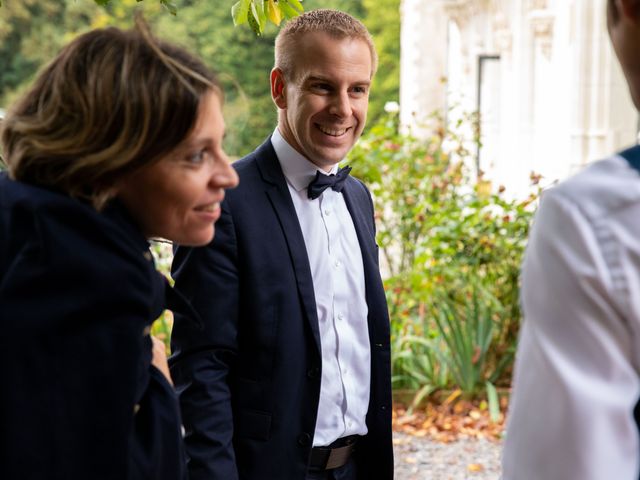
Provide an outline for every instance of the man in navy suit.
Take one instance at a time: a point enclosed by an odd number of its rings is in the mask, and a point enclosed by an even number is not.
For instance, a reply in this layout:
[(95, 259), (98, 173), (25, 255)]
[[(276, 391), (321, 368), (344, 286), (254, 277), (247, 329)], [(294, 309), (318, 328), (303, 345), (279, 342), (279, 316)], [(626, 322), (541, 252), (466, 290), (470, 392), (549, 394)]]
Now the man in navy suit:
[(366, 187), (338, 165), (359, 138), (365, 125), (369, 88), (378, 61), (370, 35), (360, 22), (343, 12), (316, 9), (289, 22), (276, 38), (275, 63), (270, 79), (272, 97), (278, 109), (278, 125), (272, 136), (252, 153), (234, 164), (240, 178), (240, 187), (227, 193), (213, 243), (203, 248), (177, 248), (173, 268), (176, 288), (188, 297), (205, 322), (204, 332), (176, 314), (172, 343), (172, 372), (181, 400), (191, 480), (287, 480), (334, 479), (385, 480), (393, 478), (392, 458), (389, 317), (379, 270), (372, 200)]

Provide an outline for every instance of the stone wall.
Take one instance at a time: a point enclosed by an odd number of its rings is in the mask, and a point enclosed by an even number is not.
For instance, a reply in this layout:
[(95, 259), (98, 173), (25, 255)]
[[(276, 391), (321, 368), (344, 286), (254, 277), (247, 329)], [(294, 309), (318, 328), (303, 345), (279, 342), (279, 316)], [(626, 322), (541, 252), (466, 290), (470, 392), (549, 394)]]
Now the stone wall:
[(524, 196), (529, 190), (529, 176), (532, 171), (543, 175), (545, 184), (564, 178), (583, 166), (635, 141), (638, 127), (638, 116), (631, 102), (626, 85), (607, 36), (604, 0), (404, 0), (402, 7), (401, 116), (404, 125), (421, 125), (427, 115), (435, 110), (446, 112), (451, 123), (463, 112), (480, 111), (483, 146), (473, 150), (476, 155), (474, 165), (482, 170), (495, 188), (503, 184), (513, 196)]

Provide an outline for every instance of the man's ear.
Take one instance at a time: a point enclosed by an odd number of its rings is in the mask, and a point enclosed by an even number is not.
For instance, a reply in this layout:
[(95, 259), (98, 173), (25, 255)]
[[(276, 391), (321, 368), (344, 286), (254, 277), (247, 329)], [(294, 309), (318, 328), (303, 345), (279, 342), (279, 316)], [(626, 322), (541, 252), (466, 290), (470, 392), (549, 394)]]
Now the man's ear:
[(278, 108), (282, 109), (286, 109), (286, 82), (284, 76), (284, 74), (280, 68), (275, 68), (271, 70), (270, 78), (271, 94), (274, 102)]

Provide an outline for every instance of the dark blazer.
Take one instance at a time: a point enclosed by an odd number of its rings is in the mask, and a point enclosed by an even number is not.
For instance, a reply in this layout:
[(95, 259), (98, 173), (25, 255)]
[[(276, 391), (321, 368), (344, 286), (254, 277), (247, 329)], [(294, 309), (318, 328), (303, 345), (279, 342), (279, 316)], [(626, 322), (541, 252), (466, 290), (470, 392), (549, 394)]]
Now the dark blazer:
[[(234, 164), (240, 178), (240, 187), (227, 192), (213, 242), (205, 248), (177, 248), (173, 268), (176, 288), (189, 299), (205, 323), (204, 331), (196, 330), (178, 314), (175, 318), (172, 340), (172, 374), (179, 392), (185, 428), (190, 480), (304, 480), (316, 422), (322, 368), (319, 331), (311, 272), (302, 233), (286, 182), (270, 139), (254, 152)], [(388, 311), (379, 271), (372, 202), (368, 190), (360, 181), (350, 177), (342, 191), (355, 227), (363, 256), (371, 349), (371, 393), (367, 421), (369, 434), (358, 446), (356, 455), (360, 478), (369, 480), (390, 479), (393, 475), (391, 432), (390, 340)]]
[(165, 307), (166, 281), (156, 272), (147, 241), (123, 209), (115, 204), (100, 215), (90, 206), (65, 195), (10, 180), (0, 172), (0, 376), (3, 386), (0, 396), (0, 479), (86, 480), (91, 479), (179, 479), (185, 472), (177, 397), (171, 386), (155, 367), (150, 367), (151, 341), (145, 330)]

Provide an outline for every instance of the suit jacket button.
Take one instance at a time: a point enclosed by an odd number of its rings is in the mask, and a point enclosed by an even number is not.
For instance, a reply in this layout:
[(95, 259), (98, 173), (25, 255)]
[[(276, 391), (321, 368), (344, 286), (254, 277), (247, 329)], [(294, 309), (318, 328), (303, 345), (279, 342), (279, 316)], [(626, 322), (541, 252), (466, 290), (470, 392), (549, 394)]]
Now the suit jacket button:
[(307, 370), (307, 374), (308, 378), (313, 379), (319, 378), (320, 374), (320, 370), (318, 367), (314, 367)]
[(303, 446), (307, 446), (311, 444), (311, 436), (307, 433), (303, 433), (298, 436), (298, 443)]

